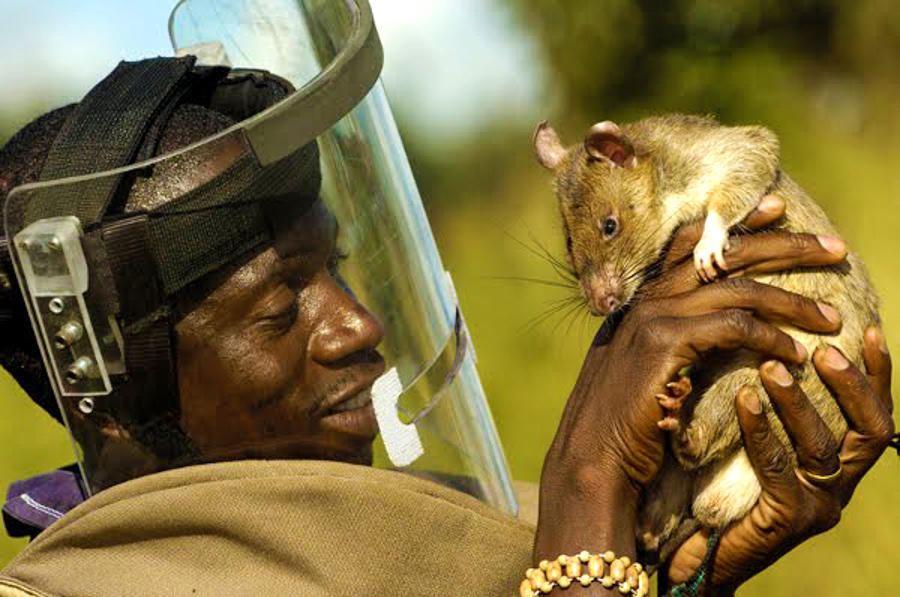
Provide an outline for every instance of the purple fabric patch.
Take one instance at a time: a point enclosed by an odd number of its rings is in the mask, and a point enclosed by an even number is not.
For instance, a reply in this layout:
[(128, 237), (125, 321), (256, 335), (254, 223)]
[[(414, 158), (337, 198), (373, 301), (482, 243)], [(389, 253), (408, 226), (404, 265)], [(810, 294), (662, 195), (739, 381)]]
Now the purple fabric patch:
[(48, 527), (77, 505), (84, 501), (78, 479), (72, 471), (58, 470), (25, 480), (13, 482), (7, 490), (7, 500), (3, 507), (3, 513), (8, 533), (12, 536), (33, 536)]

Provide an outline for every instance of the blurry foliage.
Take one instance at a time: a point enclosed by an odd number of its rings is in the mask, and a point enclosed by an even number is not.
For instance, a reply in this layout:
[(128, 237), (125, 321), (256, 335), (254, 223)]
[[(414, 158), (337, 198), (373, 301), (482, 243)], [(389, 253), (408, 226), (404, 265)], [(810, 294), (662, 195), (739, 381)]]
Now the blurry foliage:
[[(900, 190), (895, 164), (900, 163), (900, 120), (896, 107), (900, 91), (900, 2), (893, 0), (555, 0), (494, 0), (504, 4), (530, 34), (546, 61), (546, 101), (536, 118), (550, 117), (566, 140), (600, 119), (630, 120), (657, 111), (711, 112), (726, 122), (759, 122), (772, 128), (782, 140), (782, 164), (827, 210), (850, 246), (862, 255), (880, 292), (887, 336), (895, 355), (900, 351), (900, 278), (896, 277)], [(405, 128), (402, 113), (396, 114), (445, 266), (452, 275), (479, 359), (478, 367), (514, 477), (537, 481), (544, 456), (598, 320), (557, 308), (570, 291), (556, 286), (551, 265), (537, 256), (542, 246), (560, 256), (564, 251), (549, 174), (534, 162), (531, 143), (534, 120), (499, 121), (452, 145), (420, 124)], [(900, 467), (894, 454), (886, 454), (865, 479), (836, 529), (801, 546), (742, 590), (741, 595), (785, 595), (803, 591), (824, 595), (891, 593), (900, 553), (897, 543), (900, 515), (895, 502), (900, 486)], [(60, 429), (0, 374), (4, 446), (15, 446), (0, 462), (0, 484), (71, 462), (71, 449)], [(23, 544), (0, 540), (0, 561), (10, 558)], [(818, 573), (825, 562), (841, 563), (827, 573)], [(0, 119), (0, 139), (12, 131)]]
[[(537, 118), (549, 118), (566, 141), (576, 142), (591, 123), (606, 119), (626, 121), (661, 112), (711, 113), (726, 123), (759, 123), (770, 127), (780, 137), (782, 164), (825, 209), (851, 247), (863, 257), (882, 298), (882, 314), (887, 337), (895, 355), (900, 348), (900, 279), (897, 274), (900, 185), (895, 169), (900, 159), (900, 3), (895, 0), (794, 0), (500, 0), (529, 33), (545, 62), (546, 98)], [(535, 121), (498, 122), (451, 148), (420, 128), (403, 134), (446, 268), (451, 270), (478, 355), (480, 373), (514, 477), (538, 480), (544, 456), (598, 320), (558, 308), (570, 292), (557, 286), (551, 266), (537, 255), (541, 244), (559, 257), (563, 248), (550, 174), (537, 165), (532, 155), (531, 136)], [(837, 528), (802, 545), (740, 590), (743, 595), (787, 595), (802, 592), (830, 595), (892, 593), (899, 547), (900, 512), (893, 505), (900, 487), (900, 464), (891, 452), (885, 455), (863, 482)], [(840, 561), (849, 574), (819, 574), (823, 562)], [(531, 324), (555, 308), (547, 320)]]
[(542, 51), (567, 119), (582, 119), (619, 111), (626, 103), (632, 112), (665, 100), (671, 110), (713, 112), (725, 121), (747, 115), (742, 86), (734, 84), (734, 62), (756, 59), (761, 54), (778, 58), (749, 72), (737, 72), (737, 77), (760, 86), (773, 85), (787, 72), (817, 85), (833, 80), (836, 75), (849, 76), (853, 84), (896, 75), (900, 65), (895, 59), (900, 51), (900, 3), (893, 0), (796, 0), (789, 2), (770, 0), (609, 0), (586, 2), (579, 0), (506, 0), (514, 15), (531, 32)]

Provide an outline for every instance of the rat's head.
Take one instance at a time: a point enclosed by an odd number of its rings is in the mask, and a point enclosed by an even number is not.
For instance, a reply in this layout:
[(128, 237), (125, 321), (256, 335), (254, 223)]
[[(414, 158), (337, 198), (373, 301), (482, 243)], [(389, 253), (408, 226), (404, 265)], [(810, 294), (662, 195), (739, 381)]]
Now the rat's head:
[(588, 307), (594, 315), (606, 315), (628, 302), (639, 286), (644, 269), (656, 258), (657, 251), (649, 240), (653, 235), (653, 222), (659, 222), (659, 207), (654, 199), (654, 183), (649, 156), (638, 154), (621, 128), (614, 123), (606, 121), (591, 126), (582, 144), (565, 148), (548, 122), (539, 122), (534, 137), (535, 152), (540, 163), (555, 172), (555, 185), (564, 227), (569, 262), (580, 283), (581, 291)]

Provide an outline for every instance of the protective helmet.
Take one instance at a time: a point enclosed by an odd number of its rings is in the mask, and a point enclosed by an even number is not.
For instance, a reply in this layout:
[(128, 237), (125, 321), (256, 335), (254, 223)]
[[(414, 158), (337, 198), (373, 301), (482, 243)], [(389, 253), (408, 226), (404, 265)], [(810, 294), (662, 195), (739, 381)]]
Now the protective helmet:
[[(388, 369), (370, 388), (380, 433), (374, 465), (422, 474), (465, 490), (507, 511), (516, 511), (506, 466), (475, 366), (475, 356), (448, 273), (444, 271), (381, 84), (381, 47), (366, 0), (181, 0), (170, 17), (169, 30), (176, 57), (122, 63), (81, 101), (56, 138), (38, 182), (12, 189), (4, 208), (6, 245), (61, 412), (77, 448), (82, 471), (91, 492), (144, 473), (208, 460), (178, 425), (179, 397), (173, 329), (179, 315), (173, 305), (201, 279), (240, 262), (255, 249), (272, 243), (278, 231), (323, 202), (339, 224), (341, 246), (347, 257), (338, 267), (347, 292), (380, 321), (385, 337), (378, 349)], [(146, 209), (128, 212), (122, 208), (135, 183), (166, 167), (206, 167), (212, 149), (232, 142), (249, 149), (193, 186)], [(197, 143), (154, 158), (161, 133), (174, 109), (190, 102), (229, 116), (236, 124)], [(135, 444), (154, 452), (154, 467), (145, 470), (118, 452), (111, 457), (102, 427), (110, 418), (124, 424)]]

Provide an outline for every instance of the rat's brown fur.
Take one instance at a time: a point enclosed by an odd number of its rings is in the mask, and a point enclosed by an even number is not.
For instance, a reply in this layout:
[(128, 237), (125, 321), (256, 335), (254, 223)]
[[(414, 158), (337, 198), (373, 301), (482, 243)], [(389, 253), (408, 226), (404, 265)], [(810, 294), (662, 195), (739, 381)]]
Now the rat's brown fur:
[[(819, 206), (779, 168), (779, 148), (776, 136), (763, 127), (726, 127), (707, 117), (672, 115), (645, 119), (620, 128), (636, 159), (623, 166), (592, 153), (588, 143), (565, 148), (545, 122), (539, 125), (535, 138), (539, 162), (555, 170), (555, 183), (571, 263), (590, 305), (592, 286), (584, 281), (600, 272), (621, 282), (622, 304), (633, 298), (648, 268), (657, 261), (678, 226), (700, 218), (715, 208), (728, 228), (738, 224), (766, 193), (772, 192), (786, 200), (786, 215), (778, 224), (781, 229), (836, 236), (836, 231)], [(721, 528), (751, 510), (761, 490), (741, 444), (740, 432), (733, 404), (738, 390), (746, 384), (757, 389), (773, 427), (788, 446), (787, 438), (760, 385), (757, 354), (736, 353), (699, 363), (691, 373), (694, 392), (680, 412), (680, 429), (671, 436), (675, 459), (668, 459), (654, 487), (648, 489), (637, 538), (645, 549), (656, 550), (674, 531), (683, 518), (692, 515), (706, 527)], [(837, 334), (825, 336), (785, 329), (811, 352), (826, 343), (836, 345), (855, 365), (862, 366), (863, 333), (877, 318), (877, 297), (859, 258), (852, 252), (841, 266), (797, 270), (756, 279), (828, 304), (840, 311), (843, 325)], [(809, 362), (791, 371), (836, 438), (848, 429), (839, 408)], [(604, 238), (602, 223), (611, 213), (618, 217), (619, 231), (613, 238)]]

